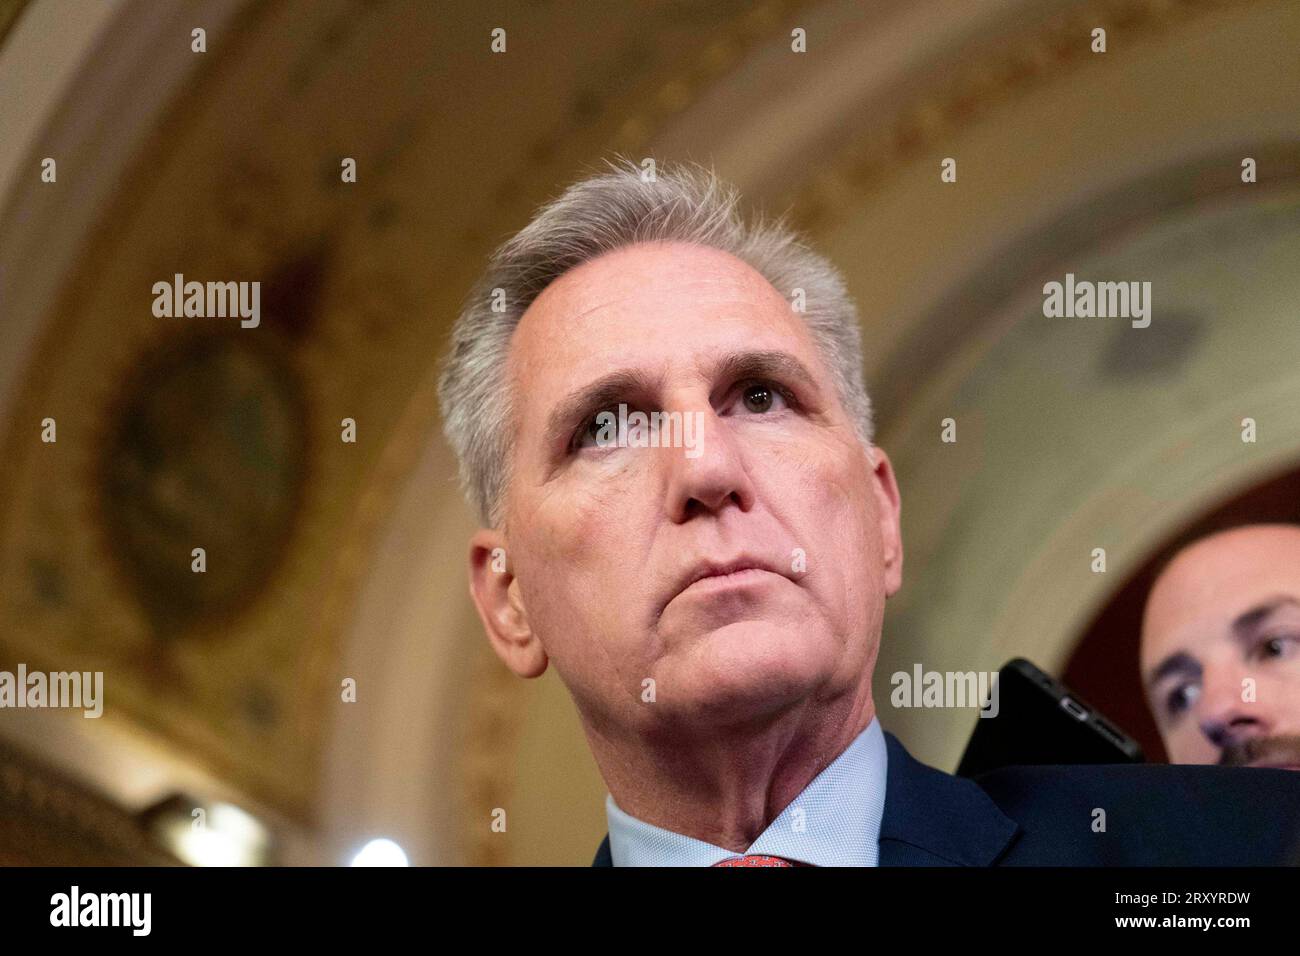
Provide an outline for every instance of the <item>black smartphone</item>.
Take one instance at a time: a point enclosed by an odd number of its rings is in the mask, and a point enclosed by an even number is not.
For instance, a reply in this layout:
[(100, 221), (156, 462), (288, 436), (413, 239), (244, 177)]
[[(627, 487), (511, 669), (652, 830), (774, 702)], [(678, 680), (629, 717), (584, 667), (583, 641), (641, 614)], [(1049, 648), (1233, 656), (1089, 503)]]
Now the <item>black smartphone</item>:
[(972, 777), (1007, 765), (1138, 763), (1145, 761), (1139, 744), (1063, 684), (1024, 658), (1016, 658), (1001, 667), (991, 694), (994, 705), (986, 708), (990, 716), (980, 715), (956, 772), (959, 776)]

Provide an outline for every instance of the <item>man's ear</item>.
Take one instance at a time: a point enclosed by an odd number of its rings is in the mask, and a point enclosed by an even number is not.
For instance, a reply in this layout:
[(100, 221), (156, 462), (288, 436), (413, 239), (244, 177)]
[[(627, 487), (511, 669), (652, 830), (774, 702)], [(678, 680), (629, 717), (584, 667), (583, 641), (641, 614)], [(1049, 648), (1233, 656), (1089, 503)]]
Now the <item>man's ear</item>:
[(517, 579), (513, 574), (504, 535), (493, 529), (481, 529), (471, 538), (469, 556), (470, 592), (492, 648), (507, 667), (518, 676), (529, 678), (540, 676), (546, 669), (548, 661), (547, 655), (531, 629)]
[(872, 465), (874, 478), (873, 487), (879, 514), (879, 531), (881, 538), (885, 568), (886, 597), (890, 597), (898, 591), (902, 583), (903, 549), (901, 534), (901, 504), (899, 491), (889, 457), (881, 448), (873, 446), (869, 451), (868, 460)]

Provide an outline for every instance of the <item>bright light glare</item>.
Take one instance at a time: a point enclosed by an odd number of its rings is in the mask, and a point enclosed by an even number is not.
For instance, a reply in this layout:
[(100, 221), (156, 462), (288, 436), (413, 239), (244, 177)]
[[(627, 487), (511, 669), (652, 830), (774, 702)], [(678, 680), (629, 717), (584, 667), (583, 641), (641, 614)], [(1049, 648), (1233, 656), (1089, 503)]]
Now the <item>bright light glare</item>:
[(393, 841), (385, 838), (369, 840), (353, 858), (351, 862), (351, 866), (385, 866), (404, 867), (409, 866), (407, 856), (400, 846)]
[(180, 859), (195, 866), (249, 866), (257, 864), (265, 852), (267, 837), (266, 831), (257, 820), (241, 809), (229, 804), (217, 803), (206, 808), (192, 820), (175, 815), (168, 819), (162, 829), (164, 841)]

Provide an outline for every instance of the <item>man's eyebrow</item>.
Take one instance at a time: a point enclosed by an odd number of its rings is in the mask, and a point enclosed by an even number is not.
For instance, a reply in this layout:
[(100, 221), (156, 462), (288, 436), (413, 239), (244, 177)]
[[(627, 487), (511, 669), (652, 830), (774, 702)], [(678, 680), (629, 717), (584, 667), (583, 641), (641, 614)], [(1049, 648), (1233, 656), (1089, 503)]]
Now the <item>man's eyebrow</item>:
[(1265, 620), (1281, 607), (1288, 606), (1300, 606), (1300, 601), (1293, 597), (1285, 595), (1281, 595), (1266, 600), (1238, 616), (1232, 624), (1232, 632), (1239, 637), (1248, 637), (1261, 622)]
[(1202, 670), (1201, 666), (1197, 660), (1185, 652), (1178, 652), (1165, 658), (1151, 673), (1147, 679), (1147, 686), (1151, 687), (1168, 677), (1176, 675), (1184, 675), (1199, 676)]
[(648, 394), (654, 392), (659, 380), (638, 369), (621, 369), (607, 374), (570, 393), (556, 405), (548, 416), (545, 434), (546, 447), (551, 448), (557, 445), (571, 428), (575, 428), (586, 415), (626, 400), (629, 394)]
[[(1300, 607), (1300, 599), (1286, 595), (1280, 595), (1265, 600), (1239, 615), (1231, 625), (1232, 632), (1239, 639), (1249, 637), (1255, 629), (1272, 614), (1280, 608), (1288, 606)], [(1155, 668), (1146, 680), (1149, 687), (1170, 676), (1181, 674), (1189, 674), (1197, 676), (1201, 673), (1201, 665), (1191, 656), (1185, 652), (1178, 652), (1166, 658)]]
[(816, 379), (804, 364), (787, 352), (776, 350), (747, 350), (727, 354), (714, 363), (712, 378), (732, 380), (776, 378), (794, 381), (809, 389), (817, 391)]

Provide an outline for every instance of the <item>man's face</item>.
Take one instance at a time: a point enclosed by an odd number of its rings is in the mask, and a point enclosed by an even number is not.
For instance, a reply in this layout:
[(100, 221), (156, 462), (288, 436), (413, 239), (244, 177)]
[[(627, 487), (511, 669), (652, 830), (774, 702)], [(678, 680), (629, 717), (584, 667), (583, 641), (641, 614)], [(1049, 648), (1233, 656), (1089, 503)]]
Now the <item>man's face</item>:
[[(761, 275), (727, 253), (685, 244), (642, 244), (606, 254), (560, 277), (527, 310), (513, 336), (509, 370), (517, 412), (513, 472), (505, 503), (505, 544), (513, 580), (510, 600), (545, 653), (539, 667), (552, 660), (591, 727), (601, 734), (640, 733), (760, 720), (805, 699), (836, 697), (864, 686), (874, 665), (885, 599), (899, 587), (901, 573), (897, 494), (887, 457), (862, 447), (803, 319)], [(623, 402), (632, 411), (698, 413), (703, 432), (697, 453), (681, 447), (613, 447), (597, 444), (592, 417)], [(690, 582), (695, 576), (733, 561), (762, 568)], [(539, 668), (502, 655), (519, 673)]]
[(1221, 763), (1300, 768), (1300, 528), (1278, 525), (1234, 529), (1199, 541), (1181, 553), (1157, 581), (1145, 610), (1141, 650), (1142, 670), (1148, 697), (1171, 760), (1176, 763)]

